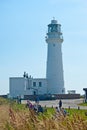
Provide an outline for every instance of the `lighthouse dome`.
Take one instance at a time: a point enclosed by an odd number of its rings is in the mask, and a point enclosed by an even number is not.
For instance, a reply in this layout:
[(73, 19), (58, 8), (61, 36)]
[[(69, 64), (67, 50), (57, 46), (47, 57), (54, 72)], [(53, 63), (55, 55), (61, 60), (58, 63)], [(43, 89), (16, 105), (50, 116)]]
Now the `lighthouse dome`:
[(53, 20), (55, 19), (51, 20), (51, 24), (57, 24), (57, 20)]

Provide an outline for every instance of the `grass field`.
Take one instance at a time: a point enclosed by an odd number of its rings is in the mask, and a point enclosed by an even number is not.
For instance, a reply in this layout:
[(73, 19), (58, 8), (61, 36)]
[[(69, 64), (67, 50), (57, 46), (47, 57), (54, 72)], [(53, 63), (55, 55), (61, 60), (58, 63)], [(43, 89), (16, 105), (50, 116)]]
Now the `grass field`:
[(81, 106), (87, 106), (87, 103), (80, 103), (82, 104), (78, 104)]
[(9, 101), (2, 98), (0, 98), (0, 130), (87, 130), (87, 114), (86, 116), (87, 110), (82, 110), (70, 109), (66, 109), (68, 115), (65, 116), (61, 113), (56, 112), (55, 108), (47, 108), (47, 111), (43, 112), (45, 113), (40, 113), (36, 114), (33, 110), (29, 110), (29, 109), (24, 106), (26, 105), (18, 104), (13, 101)]

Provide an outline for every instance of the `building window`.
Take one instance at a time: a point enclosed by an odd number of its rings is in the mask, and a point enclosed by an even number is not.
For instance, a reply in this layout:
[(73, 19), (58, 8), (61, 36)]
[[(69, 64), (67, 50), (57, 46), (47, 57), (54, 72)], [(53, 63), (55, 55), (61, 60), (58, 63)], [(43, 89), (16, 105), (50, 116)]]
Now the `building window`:
[(36, 87), (36, 82), (33, 82), (33, 87)]
[(42, 87), (42, 82), (39, 82), (39, 87)]
[(36, 95), (36, 91), (35, 92), (34, 90), (33, 95)]

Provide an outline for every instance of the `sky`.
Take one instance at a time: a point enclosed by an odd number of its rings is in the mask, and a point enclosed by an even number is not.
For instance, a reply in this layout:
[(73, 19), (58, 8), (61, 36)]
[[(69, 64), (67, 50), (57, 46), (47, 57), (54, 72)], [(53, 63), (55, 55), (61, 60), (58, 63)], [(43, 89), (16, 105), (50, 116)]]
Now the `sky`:
[(83, 88), (87, 88), (87, 0), (42, 0), (44, 1), (38, 0), (0, 0), (0, 94), (5, 94), (9, 93), (9, 77), (18, 77), (23, 76), (24, 71), (28, 72), (27, 73), (35, 78), (45, 78), (46, 76), (46, 72), (47, 50), (47, 45), (45, 41), (45, 37), (47, 32), (47, 25), (50, 24), (50, 23), (54, 16), (56, 20), (61, 24), (61, 28), (63, 33), (64, 41), (62, 45), (63, 63), (64, 76), (64, 80), (66, 92), (67, 94), (67, 90), (76, 90), (77, 93), (84, 94)]

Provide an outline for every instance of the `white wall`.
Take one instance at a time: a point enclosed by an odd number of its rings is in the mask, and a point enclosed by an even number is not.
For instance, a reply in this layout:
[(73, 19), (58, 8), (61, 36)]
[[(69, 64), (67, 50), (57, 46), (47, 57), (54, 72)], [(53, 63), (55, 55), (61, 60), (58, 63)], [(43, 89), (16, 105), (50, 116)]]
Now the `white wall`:
[(23, 95), (24, 93), (24, 78), (22, 77), (13, 77), (9, 79), (9, 82), (10, 94), (11, 97), (16, 97), (20, 95)]
[[(47, 92), (47, 80), (45, 79), (40, 78), (32, 79), (34, 78), (28, 79), (30, 78), (26, 79), (23, 77), (11, 77), (10, 79), (9, 77), (9, 82), (10, 96), (13, 97), (21, 96), (26, 95), (33, 95), (35, 90), (36, 94), (40, 94), (38, 95), (42, 94), (46, 94)], [(33, 86), (33, 82), (36, 82), (36, 86)], [(39, 82), (41, 82), (41, 86), (39, 86)]]
[(61, 94), (64, 92), (61, 90), (64, 90), (64, 86), (63, 71), (62, 56), (61, 47), (61, 43), (48, 43), (48, 50), (47, 65), (47, 73), (48, 87), (48, 91), (49, 89), (48, 93), (53, 94)]
[[(32, 86), (33, 88), (38, 90), (38, 92), (36, 93), (41, 94), (47, 94), (47, 80), (45, 79), (39, 78), (35, 78), (37, 79), (33, 79), (32, 82)], [(36, 82), (36, 87), (33, 87), (33, 82)], [(42, 86), (39, 86), (39, 82), (43, 83), (42, 84)], [(34, 91), (34, 90), (33, 89), (33, 91)]]

